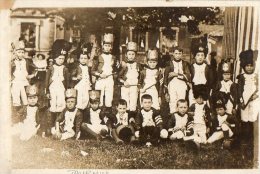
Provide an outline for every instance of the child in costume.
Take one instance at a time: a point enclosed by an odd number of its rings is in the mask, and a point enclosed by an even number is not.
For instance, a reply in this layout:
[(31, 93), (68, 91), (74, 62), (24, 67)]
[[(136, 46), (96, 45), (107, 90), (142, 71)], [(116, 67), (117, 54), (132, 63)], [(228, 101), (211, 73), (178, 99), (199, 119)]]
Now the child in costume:
[(56, 50), (53, 50), (53, 54), (52, 57), (54, 57), (55, 64), (54, 65), (49, 67), (47, 71), (45, 85), (46, 95), (50, 100), (50, 106), (49, 111), (47, 115), (48, 128), (47, 129), (47, 135), (51, 134), (50, 133), (50, 128), (54, 126), (54, 122), (60, 113), (64, 110), (66, 106), (65, 97), (65, 92), (69, 85), (69, 76), (68, 69), (63, 65), (67, 54), (67, 52), (64, 47), (63, 48), (61, 44), (61, 47), (56, 48)]
[(247, 50), (246, 51), (242, 51), (239, 56), (240, 58), (240, 65), (242, 68), (244, 72), (238, 76), (238, 89), (239, 103), (241, 110), (241, 130), (242, 138), (245, 143), (249, 143), (253, 138), (253, 123), (257, 121), (258, 120), (259, 110), (257, 109), (259, 106), (259, 101), (258, 80), (258, 75), (255, 71), (255, 62), (254, 58), (257, 57), (257, 51)]
[(121, 90), (121, 98), (125, 100), (127, 103), (127, 110), (132, 111), (136, 111), (137, 107), (138, 95), (138, 81), (140, 68), (140, 64), (136, 62), (135, 58), (136, 56), (137, 48), (137, 44), (134, 42), (128, 42), (127, 46), (127, 50), (126, 54), (127, 62), (123, 63), (123, 65), (118, 75), (119, 81), (122, 85)]
[(160, 109), (161, 97), (160, 97), (162, 92), (161, 88), (160, 81), (162, 75), (157, 67), (158, 61), (158, 53), (156, 49), (151, 49), (153, 50), (148, 50), (147, 55), (147, 66), (140, 72), (139, 83), (141, 85), (140, 92), (140, 99), (141, 99), (143, 95), (148, 94), (151, 96), (152, 96), (152, 107), (157, 110), (159, 110)]
[(170, 140), (174, 140), (178, 139), (178, 140), (182, 139), (186, 136), (189, 136), (193, 135), (193, 117), (189, 116), (188, 113), (188, 103), (186, 100), (182, 99), (179, 99), (177, 103), (177, 112), (171, 114), (170, 118), (168, 121), (168, 128), (169, 136)]
[(173, 47), (173, 58), (170, 62), (170, 65), (165, 68), (164, 77), (164, 84), (166, 91), (166, 95), (169, 95), (170, 101), (169, 100), (170, 113), (172, 113), (176, 112), (177, 101), (180, 99), (186, 99), (189, 88), (187, 84), (188, 83), (190, 83), (190, 72), (189, 63), (183, 60), (182, 59), (183, 50), (179, 47), (175, 47), (174, 49)]
[(14, 60), (12, 60), (11, 65), (11, 77), (12, 75), (11, 87), (12, 105), (16, 111), (20, 109), (22, 105), (27, 105), (27, 98), (26, 94), (25, 87), (29, 85), (29, 80), (35, 77), (35, 66), (31, 63), (29, 59), (24, 59), (25, 53), (25, 47), (24, 42), (20, 41), (15, 44), (15, 49)]
[[(113, 41), (113, 34), (104, 34), (103, 49), (103, 51), (101, 55), (96, 59), (93, 60), (92, 73), (92, 75), (96, 77), (95, 85), (95, 89), (97, 90), (101, 90), (100, 102), (100, 106), (104, 106), (109, 108), (112, 109), (112, 103), (114, 91), (114, 77), (116, 66), (116, 59), (111, 53)], [(105, 96), (105, 103), (103, 103), (103, 100)]]
[[(91, 89), (90, 74), (89, 68), (87, 64), (88, 64), (88, 56), (85, 54), (81, 54), (79, 60), (79, 64), (75, 70), (74, 71), (72, 76), (72, 80), (75, 81), (75, 85), (74, 88), (78, 91), (77, 100), (77, 105), (76, 107), (82, 111), (84, 111), (88, 105), (89, 99), (89, 90)], [(84, 115), (84, 112), (83, 113)]]
[(40, 121), (41, 123), (40, 114), (37, 104), (38, 100), (38, 90), (36, 86), (34, 85), (32, 86), (27, 86), (26, 90), (28, 101), (28, 105), (23, 107), (17, 114), (19, 123), (18, 121), (13, 127), (13, 134), (19, 134), (21, 140), (27, 141), (28, 140), (32, 138), (36, 134), (40, 127)]
[(124, 99), (120, 99), (118, 102), (117, 107), (117, 113), (114, 115), (109, 119), (112, 125), (112, 136), (116, 142), (117, 144), (121, 144), (124, 142), (134, 142), (136, 141), (135, 136), (134, 125), (135, 121), (134, 119), (135, 115), (133, 115), (133, 112), (128, 112), (127, 109), (127, 103)]
[(52, 135), (56, 138), (60, 140), (65, 140), (73, 137), (77, 140), (79, 139), (80, 135), (80, 127), (82, 123), (83, 117), (82, 113), (76, 107), (77, 95), (77, 91), (74, 89), (70, 89), (66, 90), (66, 107), (59, 115), (56, 119), (55, 122), (55, 127), (52, 128)]
[(228, 148), (230, 148), (232, 143), (236, 140), (234, 139), (237, 138), (238, 132), (238, 123), (237, 118), (233, 115), (227, 113), (226, 110), (225, 101), (224, 97), (222, 100), (220, 97), (220, 99), (216, 101), (214, 105), (215, 105), (216, 113), (217, 113), (212, 120), (212, 135), (208, 138), (207, 143), (213, 143), (219, 140), (224, 139), (223, 143), (223, 147)]
[(163, 128), (163, 123), (162, 118), (159, 111), (153, 108), (152, 105), (153, 101), (152, 96), (148, 94), (144, 94), (141, 98), (142, 106), (141, 110), (139, 110), (137, 114), (135, 119), (136, 123), (136, 130), (135, 134), (137, 138), (139, 138), (141, 144), (145, 144), (149, 147), (151, 145), (157, 145), (160, 137), (165, 139), (168, 137), (168, 133), (166, 129)]
[(193, 127), (194, 133), (194, 140), (198, 145), (198, 147), (201, 143), (204, 144), (205, 144), (207, 139), (207, 135), (209, 132), (211, 118), (210, 114), (210, 110), (206, 102), (208, 93), (207, 92), (207, 87), (206, 89), (205, 85), (195, 85), (193, 89), (193, 94), (196, 102), (191, 105), (188, 111), (193, 117), (194, 123)]
[(88, 135), (89, 134), (94, 137), (99, 141), (103, 139), (102, 138), (108, 135), (109, 128), (108, 127), (108, 114), (105, 110), (105, 108), (100, 109), (100, 99), (101, 91), (99, 90), (90, 90), (89, 93), (89, 98), (90, 108), (87, 108), (84, 114), (82, 125), (81, 124), (81, 129), (83, 133)]
[[(211, 93), (212, 86), (213, 82), (213, 75), (210, 66), (205, 63), (205, 58), (207, 54), (207, 49), (200, 45), (198, 45), (193, 51), (193, 55), (195, 59), (195, 64), (194, 62), (191, 66), (191, 73), (192, 91), (194, 87), (200, 85), (204, 85), (205, 87), (206, 93), (204, 94), (207, 94), (207, 99)], [(190, 106), (193, 102), (193, 100), (191, 96), (190, 99)]]

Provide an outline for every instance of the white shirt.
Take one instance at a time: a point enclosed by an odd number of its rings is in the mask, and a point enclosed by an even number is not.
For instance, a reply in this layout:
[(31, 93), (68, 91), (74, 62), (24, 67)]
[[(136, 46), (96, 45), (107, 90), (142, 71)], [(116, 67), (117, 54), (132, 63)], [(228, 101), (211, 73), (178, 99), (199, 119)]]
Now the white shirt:
[(226, 82), (223, 80), (221, 82), (221, 87), (220, 91), (226, 93), (230, 93), (230, 88), (233, 82), (230, 80)]
[(102, 70), (104, 74), (108, 75), (112, 74), (113, 69), (112, 64), (113, 64), (112, 55), (110, 54), (106, 55), (108, 54), (103, 54), (101, 55), (104, 61), (104, 66), (103, 64)]
[(128, 124), (128, 114), (126, 111), (124, 114), (120, 115), (119, 113), (116, 115), (117, 119), (117, 124), (119, 124), (127, 126)]
[(101, 109), (97, 109), (96, 111), (92, 110), (92, 108), (90, 108), (90, 121), (92, 125), (99, 125), (100, 124), (102, 120), (100, 119), (99, 115), (101, 111)]
[(247, 102), (255, 91), (256, 91), (257, 87), (256, 84), (256, 80), (255, 78), (256, 74), (254, 73), (252, 74), (244, 74), (245, 79), (245, 83), (244, 87), (243, 96), (244, 102), (247, 103)]
[(175, 128), (181, 128), (185, 127), (188, 121), (188, 116), (186, 113), (184, 116), (180, 116), (178, 113), (174, 113), (175, 119), (176, 119)]
[(205, 104), (201, 104), (201, 105), (196, 103), (195, 106), (194, 119), (194, 123), (203, 124), (205, 124), (204, 115), (205, 117), (205, 112), (204, 108)]
[(69, 131), (72, 130), (72, 129), (74, 125), (74, 121), (77, 111), (77, 107), (73, 112), (67, 111), (65, 113), (65, 124), (64, 129), (65, 131)]
[(26, 78), (28, 74), (26, 67), (26, 62), (23, 58), (22, 60), (18, 61), (20, 60), (15, 60), (14, 62), (16, 66), (15, 69), (14, 73), (13, 74), (15, 78), (14, 77), (14, 81), (23, 81), (28, 83), (28, 80)]
[(217, 115), (218, 123), (219, 121), (219, 126), (221, 126), (226, 120), (228, 116), (227, 115), (226, 113), (224, 116)]
[(80, 64), (81, 65), (79, 65), (82, 71), (82, 80), (87, 81), (89, 81), (89, 71), (88, 66), (84, 66)]
[(36, 114), (38, 107), (34, 106), (36, 107), (27, 106), (27, 113), (26, 117), (24, 121), (24, 123), (27, 123), (31, 125), (32, 126), (36, 126)]
[(53, 81), (57, 81), (62, 82), (64, 79), (63, 71), (64, 69), (64, 65), (59, 66), (55, 65), (53, 65), (54, 70), (52, 78)]
[(193, 64), (194, 68), (194, 77), (192, 81), (194, 82), (194, 85), (205, 84), (206, 84), (207, 80), (206, 79), (205, 72), (206, 68), (206, 64), (204, 63), (201, 65), (199, 65), (195, 63)]
[(157, 77), (158, 70), (156, 69), (147, 69), (146, 72), (146, 76), (144, 80), (145, 87), (146, 85), (147, 87), (157, 83), (156, 79)]
[(146, 112), (143, 108), (141, 112), (143, 117), (143, 121), (142, 125), (143, 127), (148, 126), (155, 126), (155, 122), (154, 122), (152, 117), (153, 113), (153, 110), (151, 110), (147, 112)]
[(41, 60), (33, 59), (33, 62), (37, 68), (42, 68), (43, 69), (47, 67), (47, 61), (45, 59)]
[(174, 66), (174, 72), (178, 74), (183, 74), (183, 68), (182, 61), (177, 62), (173, 60), (172, 62)]
[(133, 84), (131, 85), (136, 85), (138, 82), (138, 76), (137, 63), (135, 62), (131, 64), (130, 63), (126, 63), (128, 70), (126, 74), (126, 76), (128, 83)]

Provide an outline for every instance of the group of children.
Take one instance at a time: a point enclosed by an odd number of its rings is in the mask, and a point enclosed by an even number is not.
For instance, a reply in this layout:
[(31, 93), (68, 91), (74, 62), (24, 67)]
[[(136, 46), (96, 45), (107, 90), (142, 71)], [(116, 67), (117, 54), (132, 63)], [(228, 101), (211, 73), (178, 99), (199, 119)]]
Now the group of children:
[[(102, 45), (102, 53), (94, 57), (90, 57), (91, 50), (82, 50), (77, 65), (73, 70), (69, 70), (65, 63), (69, 50), (62, 46), (55, 48), (52, 52), (53, 65), (41, 67), (36, 63), (24, 59), (24, 45), (20, 42), (16, 44), (11, 73), (12, 77), (11, 88), (14, 116), (16, 120), (13, 124), (13, 134), (19, 134), (22, 140), (28, 140), (38, 132), (43, 136), (51, 136), (61, 140), (72, 138), (78, 139), (85, 135), (94, 137), (99, 141), (107, 137), (112, 137), (117, 144), (127, 143), (151, 145), (157, 145), (162, 139), (181, 140), (194, 143), (198, 148), (202, 144), (212, 143), (222, 139), (225, 147), (230, 148), (232, 144), (241, 138), (246, 139), (253, 136), (252, 123), (257, 120), (258, 113), (256, 105), (259, 101), (258, 92), (258, 76), (254, 69), (254, 53), (251, 49), (240, 53), (240, 61), (243, 72), (238, 77), (238, 83), (232, 82), (232, 63), (224, 59), (219, 65), (221, 70), (219, 73), (218, 82), (214, 81), (212, 67), (206, 63), (207, 49), (200, 44), (193, 52), (194, 63), (190, 64), (183, 60), (183, 50), (178, 47), (172, 48), (172, 57), (165, 68), (158, 67), (159, 54), (157, 49), (148, 49), (146, 56), (145, 64), (138, 63), (136, 59), (137, 53), (137, 45), (134, 41), (127, 43), (126, 60), (120, 62), (111, 52), (113, 45), (113, 34), (104, 34)], [(38, 102), (42, 93), (47, 99), (49, 107), (39, 107)], [(170, 113), (166, 113), (160, 109), (162, 105), (162, 97), (169, 103)], [(43, 80), (39, 75), (43, 70), (46, 74), (42, 85), (37, 84), (33, 79)], [(114, 96), (120, 92), (120, 99), (117, 99), (116, 106), (112, 107)]]

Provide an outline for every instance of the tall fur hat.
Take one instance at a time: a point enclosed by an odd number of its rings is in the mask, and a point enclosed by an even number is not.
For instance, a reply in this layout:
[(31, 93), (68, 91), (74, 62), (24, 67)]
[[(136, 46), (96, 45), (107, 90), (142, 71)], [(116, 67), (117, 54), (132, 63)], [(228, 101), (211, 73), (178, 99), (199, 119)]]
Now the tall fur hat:
[(253, 65), (257, 57), (258, 53), (258, 51), (254, 51), (250, 49), (249, 50), (243, 51), (239, 54), (240, 60), (240, 65), (243, 69), (246, 65), (251, 64)]
[(202, 85), (202, 84), (200, 85), (194, 85), (193, 88), (193, 94), (195, 99), (201, 96), (204, 100), (207, 100), (208, 98), (208, 87), (207, 89), (206, 85)]
[(38, 89), (35, 85), (31, 85), (26, 87), (26, 91), (27, 97), (37, 96), (38, 94)]
[(194, 57), (198, 54), (196, 53), (203, 52), (205, 56), (205, 58), (208, 53), (208, 49), (204, 46), (205, 45), (199, 44), (197, 46), (196, 45), (192, 51), (193, 57)]
[(147, 62), (149, 60), (153, 60), (158, 61), (158, 51), (155, 49), (151, 49), (147, 51)]
[(55, 59), (56, 58), (60, 56), (61, 55), (65, 55), (63, 56), (67, 57), (68, 53), (72, 46), (72, 44), (67, 41), (63, 39), (58, 39), (53, 43), (51, 53), (51, 57)]

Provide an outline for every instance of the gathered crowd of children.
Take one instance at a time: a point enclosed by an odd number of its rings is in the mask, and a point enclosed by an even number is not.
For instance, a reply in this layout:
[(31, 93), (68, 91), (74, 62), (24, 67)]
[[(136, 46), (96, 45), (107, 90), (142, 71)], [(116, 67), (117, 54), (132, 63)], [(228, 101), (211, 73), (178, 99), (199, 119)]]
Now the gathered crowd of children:
[[(144, 64), (137, 63), (137, 44), (133, 42), (127, 42), (126, 60), (119, 60), (111, 53), (113, 46), (113, 34), (105, 33), (103, 39), (101, 53), (92, 53), (97, 45), (92, 43), (83, 44), (80, 53), (74, 62), (74, 66), (68, 65), (68, 55), (69, 49), (63, 44), (53, 46), (48, 63), (43, 54), (39, 54), (33, 59), (25, 59), (25, 48), (23, 42), (19, 41), (15, 46), (11, 66), (11, 93), (13, 110), (12, 119), (13, 134), (19, 135), (21, 140), (28, 140), (37, 134), (41, 136), (62, 140), (73, 138), (77, 140), (88, 137), (92, 137), (99, 141), (111, 136), (117, 144), (131, 143), (137, 145), (155, 146), (166, 140), (190, 142), (200, 149), (202, 144), (210, 144), (220, 140), (223, 148), (231, 148), (239, 143), (252, 143), (253, 133), (253, 123), (258, 120), (258, 112), (257, 105), (259, 101), (258, 92), (258, 75), (255, 71), (256, 51), (248, 50), (242, 51), (239, 56), (242, 73), (236, 77), (237, 83), (232, 80), (234, 64), (230, 59), (223, 59), (218, 66), (218, 70), (214, 70), (205, 60), (208, 54), (207, 49), (202, 45), (198, 44), (196, 49), (191, 51), (195, 62), (191, 64), (183, 60), (183, 50), (179, 47), (172, 48), (170, 61), (166, 63), (166, 67), (159, 67), (158, 63), (160, 55), (157, 49), (148, 49)], [(164, 112), (162, 99), (168, 103), (169, 113)], [(117, 99), (114, 94), (121, 94)]]

